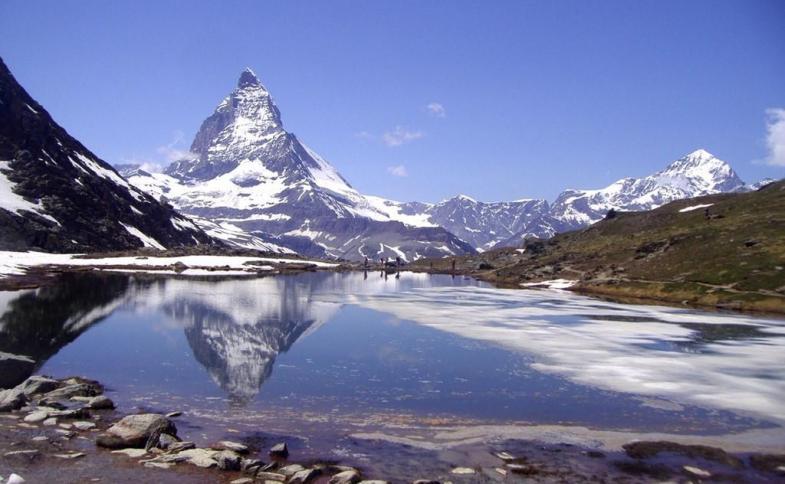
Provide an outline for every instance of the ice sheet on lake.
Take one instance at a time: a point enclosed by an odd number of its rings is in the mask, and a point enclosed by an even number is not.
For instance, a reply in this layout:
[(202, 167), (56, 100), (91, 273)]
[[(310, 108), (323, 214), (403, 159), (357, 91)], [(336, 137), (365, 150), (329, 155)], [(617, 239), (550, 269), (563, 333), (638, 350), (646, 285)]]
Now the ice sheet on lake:
[[(690, 404), (747, 412), (784, 422), (785, 415), (785, 321), (732, 314), (711, 313), (685, 309), (653, 306), (617, 304), (557, 291), (505, 290), (488, 288), (443, 287), (416, 289), (394, 294), (357, 294), (350, 297), (351, 302), (464, 337), (500, 345), (534, 355), (536, 369), (561, 375), (575, 382), (616, 391), (659, 396)], [(721, 325), (731, 325), (725, 333)]]

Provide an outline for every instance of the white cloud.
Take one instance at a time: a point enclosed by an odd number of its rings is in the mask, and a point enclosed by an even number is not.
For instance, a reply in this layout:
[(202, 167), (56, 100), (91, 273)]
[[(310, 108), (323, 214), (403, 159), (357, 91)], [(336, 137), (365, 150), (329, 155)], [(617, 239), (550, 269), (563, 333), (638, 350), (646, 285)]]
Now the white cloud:
[(177, 147), (184, 141), (184, 134), (180, 131), (176, 131), (174, 134), (174, 139), (168, 144), (159, 147), (155, 150), (159, 155), (163, 156), (164, 160), (167, 164), (170, 163), (181, 160), (192, 160), (198, 158), (198, 155), (187, 150), (182, 149)]
[(781, 108), (771, 108), (766, 111), (767, 115), (767, 134), (766, 138), (768, 153), (766, 160), (766, 164), (785, 167), (785, 109)]
[(432, 102), (426, 105), (426, 109), (431, 116), (442, 118), (446, 117), (446, 111), (444, 107), (441, 103), (436, 102)]
[(394, 165), (396, 166), (391, 166), (387, 167), (387, 172), (392, 175), (398, 177), (404, 177), (408, 176), (407, 168), (403, 165)]
[(397, 126), (391, 131), (385, 132), (382, 136), (382, 140), (387, 146), (394, 147), (422, 138), (425, 134), (420, 131), (411, 131), (401, 126)]

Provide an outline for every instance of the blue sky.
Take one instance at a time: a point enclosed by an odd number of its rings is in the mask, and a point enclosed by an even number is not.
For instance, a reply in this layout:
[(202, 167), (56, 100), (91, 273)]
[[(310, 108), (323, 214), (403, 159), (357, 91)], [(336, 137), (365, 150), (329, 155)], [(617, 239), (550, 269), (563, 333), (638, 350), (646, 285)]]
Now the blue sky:
[(564, 187), (597, 188), (622, 177), (644, 175), (701, 146), (730, 163), (746, 181), (785, 176), (785, 110), (785, 73), (785, 2), (779, 0), (462, 2), (456, 1), (297, 2), (57, 1), (5, 0), (0, 5), (0, 54), (26, 89), (75, 136), (108, 162), (140, 161), (165, 162), (167, 151), (187, 148), (200, 123), (234, 86), (242, 67), (251, 66), (274, 95), (286, 127), (333, 164), (362, 192), (403, 200), (437, 201), (461, 192), (486, 201), (535, 197), (554, 198)]

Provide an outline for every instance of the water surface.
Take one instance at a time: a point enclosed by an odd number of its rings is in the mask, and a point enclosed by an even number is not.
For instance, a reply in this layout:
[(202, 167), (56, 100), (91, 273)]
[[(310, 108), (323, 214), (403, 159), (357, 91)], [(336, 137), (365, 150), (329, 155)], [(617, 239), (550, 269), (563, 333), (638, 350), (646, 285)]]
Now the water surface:
[(380, 426), (413, 422), (443, 424), (560, 424), (602, 429), (699, 434), (714, 434), (780, 426), (785, 417), (785, 324), (775, 319), (659, 307), (616, 304), (554, 291), (499, 290), (469, 279), (407, 273), (399, 275), (321, 272), (253, 279), (205, 280), (118, 275), (68, 275), (52, 287), (3, 294), (0, 300), (0, 351), (28, 355), (37, 361), (37, 372), (55, 376), (82, 375), (102, 381), (122, 410), (186, 411), (184, 425), (203, 438), (245, 428), (294, 433), (333, 448), (359, 423)]

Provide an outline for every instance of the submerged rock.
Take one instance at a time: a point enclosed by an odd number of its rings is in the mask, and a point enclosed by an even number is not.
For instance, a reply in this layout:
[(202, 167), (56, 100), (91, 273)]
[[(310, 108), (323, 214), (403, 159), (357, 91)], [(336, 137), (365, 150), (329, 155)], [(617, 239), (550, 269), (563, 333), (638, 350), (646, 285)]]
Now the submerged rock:
[(178, 431), (173, 423), (162, 415), (156, 414), (139, 414), (137, 415), (130, 415), (125, 417), (110, 427), (105, 434), (99, 436), (95, 443), (99, 446), (110, 448), (144, 447), (148, 442), (151, 437), (158, 437), (162, 433), (166, 433), (176, 437)]
[(112, 451), (113, 454), (123, 454), (129, 457), (134, 458), (139, 458), (144, 456), (148, 454), (144, 449), (136, 448), (126, 448)]
[(180, 452), (176, 455), (183, 457), (186, 457), (188, 462), (199, 467), (206, 468), (217, 467), (218, 463), (214, 457), (217, 451), (195, 448), (189, 449)]

